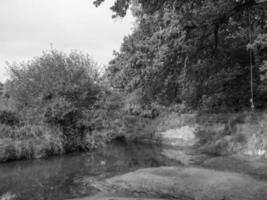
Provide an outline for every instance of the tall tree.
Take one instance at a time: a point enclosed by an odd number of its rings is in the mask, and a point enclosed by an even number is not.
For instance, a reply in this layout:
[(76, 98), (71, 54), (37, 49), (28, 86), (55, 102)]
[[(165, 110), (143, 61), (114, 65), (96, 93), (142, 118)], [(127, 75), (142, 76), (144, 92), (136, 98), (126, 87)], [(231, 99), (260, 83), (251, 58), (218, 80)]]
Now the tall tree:
[[(120, 52), (115, 55), (115, 59), (110, 63), (109, 72), (110, 79), (114, 86), (121, 88), (128, 93), (140, 90), (142, 95), (162, 103), (184, 102), (191, 107), (200, 107), (212, 109), (231, 108), (238, 109), (249, 105), (250, 94), (246, 91), (250, 90), (250, 62), (247, 49), (247, 44), (253, 42), (258, 36), (266, 31), (266, 14), (267, 0), (220, 0), (216, 1), (210, 0), (197, 1), (193, 0), (177, 0), (173, 1), (167, 0), (158, 1), (154, 0), (145, 1), (141, 0), (132, 1), (126, 0), (117, 0), (112, 8), (115, 13), (114, 17), (123, 17), (129, 7), (133, 5), (138, 24), (133, 34), (124, 39)], [(254, 70), (254, 86), (257, 90), (260, 75), (256, 67)], [(252, 65), (257, 64), (257, 52), (253, 49)], [(99, 0), (94, 3), (99, 6), (104, 0)]]

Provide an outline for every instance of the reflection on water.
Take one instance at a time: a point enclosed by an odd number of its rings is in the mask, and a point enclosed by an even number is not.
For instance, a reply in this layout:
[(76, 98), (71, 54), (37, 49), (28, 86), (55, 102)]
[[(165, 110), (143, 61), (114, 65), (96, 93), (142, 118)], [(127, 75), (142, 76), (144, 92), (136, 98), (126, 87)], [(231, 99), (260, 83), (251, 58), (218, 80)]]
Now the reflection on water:
[(83, 184), (83, 180), (85, 177), (92, 182), (116, 175), (135, 170), (139, 168), (150, 167), (154, 167), (168, 165), (174, 165), (173, 161), (167, 159), (161, 156), (160, 151), (160, 147), (156, 147), (152, 145), (137, 145), (139, 144), (125, 145), (114, 143), (97, 152), (67, 155), (60, 157), (55, 157), (43, 160), (24, 161), (2, 164), (0, 166), (0, 196), (7, 193), (16, 194), (16, 199), (27, 200), (59, 200), (77, 197), (92, 195), (98, 191), (94, 188)]

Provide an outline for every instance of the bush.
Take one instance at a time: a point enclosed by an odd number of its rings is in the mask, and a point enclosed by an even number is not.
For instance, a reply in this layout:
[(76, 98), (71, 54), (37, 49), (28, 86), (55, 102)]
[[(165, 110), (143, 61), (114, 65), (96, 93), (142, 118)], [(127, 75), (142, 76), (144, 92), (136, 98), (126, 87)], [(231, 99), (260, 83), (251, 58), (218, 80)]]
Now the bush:
[(13, 161), (11, 160), (25, 159), (42, 158), (51, 155), (55, 155), (63, 153), (64, 151), (62, 132), (56, 128), (51, 128), (47, 126), (43, 125), (28, 125), (20, 127), (14, 128), (6, 138), (0, 138), (0, 162)]
[(73, 106), (70, 102), (67, 101), (63, 98), (57, 98), (59, 99), (54, 99), (47, 107), (44, 114), (44, 122), (54, 125), (62, 127), (75, 127), (76, 124), (78, 119), (81, 118), (79, 110)]
[(4, 138), (8, 138), (12, 137), (14, 129), (15, 128), (13, 128), (10, 126), (4, 124), (0, 124), (0, 139)]
[[(31, 127), (34, 127), (41, 123), (45, 128), (59, 129), (62, 134), (62, 138), (63, 146), (66, 151), (73, 151), (83, 149), (90, 147), (90, 140), (85, 140), (91, 133), (91, 122), (92, 110), (100, 97), (102, 88), (99, 85), (99, 75), (97, 70), (98, 66), (88, 55), (84, 55), (76, 52), (72, 52), (68, 55), (55, 50), (52, 50), (48, 52), (44, 52), (42, 56), (36, 58), (26, 63), (8, 65), (12, 78), (8, 83), (6, 87), (6, 93), (14, 102), (16, 110), (23, 116), (23, 123)], [(33, 130), (30, 128), (20, 127), (14, 131), (6, 130), (4, 135), (8, 135), (21, 141), (25, 139), (32, 138), (29, 134), (33, 134), (42, 135), (42, 131), (37, 129)], [(37, 144), (33, 142), (34, 148)], [(44, 147), (39, 147), (42, 149), (47, 149)], [(27, 147), (32, 146), (29, 144)]]
[(19, 117), (17, 113), (9, 110), (0, 110), (0, 123), (3, 124), (7, 125), (12, 126), (18, 125), (20, 122)]
[(88, 55), (84, 55), (80, 53), (73, 52), (68, 55), (52, 49), (50, 52), (46, 52), (40, 57), (35, 58), (27, 63), (8, 65), (12, 79), (8, 85), (7, 92), (14, 101), (18, 109), (20, 110), (24, 108), (28, 109), (38, 106), (42, 107), (43, 105), (55, 98), (63, 97), (74, 104), (79, 107), (90, 107), (96, 100), (97, 95), (99, 91), (99, 87), (97, 86), (98, 78), (97, 65)]

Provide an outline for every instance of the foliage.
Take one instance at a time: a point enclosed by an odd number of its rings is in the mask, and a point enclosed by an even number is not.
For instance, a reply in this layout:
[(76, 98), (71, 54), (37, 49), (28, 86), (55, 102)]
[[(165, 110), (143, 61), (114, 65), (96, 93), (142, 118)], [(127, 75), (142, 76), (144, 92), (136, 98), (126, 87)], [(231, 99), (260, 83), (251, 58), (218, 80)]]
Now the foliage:
[(8, 110), (0, 110), (0, 123), (3, 124), (10, 126), (18, 125), (20, 122), (20, 120), (18, 114), (16, 112)]
[(89, 149), (93, 148), (90, 143), (95, 141), (86, 141), (85, 139), (87, 135), (91, 135), (92, 127), (92, 121), (90, 112), (86, 113), (82, 108), (76, 106), (72, 103), (63, 98), (55, 98), (50, 104), (46, 106), (43, 117), (43, 121), (53, 127), (58, 127), (62, 130), (64, 139), (64, 146), (66, 150), (72, 152), (72, 151)]
[(80, 121), (90, 121), (90, 119), (84, 117), (84, 113), (89, 112), (97, 101), (99, 93), (101, 89), (98, 83), (99, 82), (98, 65), (87, 55), (82, 54), (78, 52), (72, 52), (68, 55), (55, 50), (52, 50), (48, 52), (44, 52), (42, 56), (36, 58), (26, 63), (14, 64), (8, 66), (11, 74), (12, 79), (8, 83), (6, 88), (9, 98), (13, 100), (16, 106), (16, 108), (24, 117), (25, 123), (36, 124), (41, 122), (49, 124), (49, 126), (57, 127), (61, 128), (65, 136), (66, 141), (73, 141), (80, 140), (84, 133), (88, 131), (88, 127), (85, 127)]
[(21, 159), (29, 159), (46, 157), (52, 155), (62, 154), (65, 148), (63, 145), (63, 140), (61, 131), (59, 129), (46, 126), (42, 125), (27, 125), (19, 127), (12, 128), (12, 129), (5, 126), (0, 124), (0, 129), (1, 131), (5, 130), (5, 133), (1, 132), (0, 149), (0, 162), (4, 162), (9, 161)]
[[(129, 8), (131, 4), (134, 5), (138, 4), (142, 6), (142, 8), (146, 13), (151, 14), (152, 14), (158, 10), (162, 9), (162, 7), (168, 7), (175, 6), (176, 8), (180, 8), (182, 7), (187, 3), (192, 6), (201, 6), (207, 4), (211, 5), (215, 2), (203, 1), (199, 2), (195, 2), (194, 0), (185, 1), (181, 0), (174, 0), (176, 1), (170, 0), (133, 0), (135, 1), (129, 0), (116, 0), (111, 8), (115, 14), (114, 13), (114, 17), (124, 17), (126, 14), (127, 9)], [(228, 14), (230, 16), (235, 14), (235, 12), (240, 12), (247, 8), (266, 6), (266, 0), (228, 0), (224, 2), (218, 2), (214, 5), (219, 5), (221, 9), (224, 9), (224, 15), (219, 17), (223, 18), (221, 19), (227, 18)], [(98, 6), (104, 2), (106, 0), (94, 0), (94, 5)], [(212, 12), (217, 12), (215, 11), (217, 10), (213, 9), (208, 11), (210, 11), (210, 16), (212, 16)], [(231, 6), (234, 8), (228, 10), (226, 9)], [(205, 9), (209, 9), (208, 5)], [(211, 17), (210, 21), (214, 20)]]
[(3, 138), (11, 138), (13, 134), (14, 128), (5, 124), (0, 124), (0, 136), (1, 140)]
[[(66, 152), (70, 152), (94, 148), (95, 144), (95, 140), (92, 134), (92, 120), (91, 118), (95, 104), (100, 100), (100, 94), (102, 87), (99, 82), (98, 65), (87, 55), (74, 51), (67, 55), (56, 50), (51, 50), (38, 57), (28, 62), (8, 64), (11, 80), (7, 81), (4, 87), (4, 99), (13, 104), (15, 112), (7, 111), (1, 111), (0, 114), (1, 130), (2, 130), (1, 140), (10, 140), (11, 144), (8, 146), (16, 152), (18, 150), (14, 140), (24, 144), (29, 148), (27, 151), (30, 155), (25, 158), (34, 158), (35, 147), (41, 149), (35, 151), (49, 151), (52, 146), (51, 142), (56, 142)], [(56, 150), (53, 154), (57, 154)], [(48, 142), (47, 137), (50, 138)]]
[(4, 84), (0, 82), (0, 97), (3, 93), (4, 87)]
[(42, 56), (38, 57), (27, 63), (13, 64), (8, 65), (12, 79), (9, 85), (7, 93), (14, 99), (18, 109), (33, 107), (44, 104), (50, 101), (52, 98), (63, 97), (77, 105), (83, 107), (91, 104), (95, 101), (95, 97), (98, 91), (96, 84), (98, 78), (97, 65), (89, 56), (77, 52), (73, 52), (68, 55), (52, 49), (50, 52), (44, 52)]
[[(260, 97), (258, 88), (261, 84), (260, 73), (258, 67), (260, 63), (264, 58), (266, 47), (259, 47), (265, 45), (264, 33), (266, 29), (266, 11), (267, 1), (256, 1), (252, 0), (242, 1), (226, 0), (214, 1), (208, 0), (197, 2), (192, 0), (188, 1), (175, 0), (147, 1), (140, 0), (134, 1), (123, 0), (115, 2), (112, 8), (116, 16), (124, 16), (130, 5), (137, 20), (137, 25), (133, 33), (125, 38), (119, 52), (114, 53), (115, 58), (110, 63), (107, 74), (112, 86), (121, 90), (127, 94), (139, 93), (141, 98), (141, 108), (145, 104), (157, 103), (165, 105), (177, 104), (183, 104), (192, 109), (199, 109), (215, 111), (225, 111), (230, 110), (234, 111), (246, 108), (250, 105), (250, 65), (251, 61), (246, 46), (253, 48), (252, 64), (256, 66), (253, 71), (254, 90), (258, 106), (264, 100)], [(95, 1), (96, 5), (102, 4), (103, 0)], [(248, 35), (250, 30), (254, 35)]]
[(79, 111), (70, 103), (63, 98), (58, 98), (60, 99), (54, 99), (46, 108), (44, 115), (44, 122), (48, 123), (52, 125), (63, 127), (72, 126), (75, 124), (75, 120), (77, 120), (78, 119)]

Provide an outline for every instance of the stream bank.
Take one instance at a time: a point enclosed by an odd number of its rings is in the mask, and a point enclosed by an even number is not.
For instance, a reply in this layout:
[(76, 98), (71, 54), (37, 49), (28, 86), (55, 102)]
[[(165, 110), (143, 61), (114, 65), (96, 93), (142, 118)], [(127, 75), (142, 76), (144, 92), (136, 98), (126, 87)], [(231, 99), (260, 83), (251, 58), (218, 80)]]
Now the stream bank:
[(171, 167), (164, 167), (148, 168), (142, 169), (97, 182), (92, 185), (100, 191), (98, 195), (75, 199), (78, 200), (99, 200), (118, 199), (122, 200), (141, 199), (154, 199), (209, 200), (266, 200), (267, 192), (267, 170), (266, 147), (267, 136), (266, 138), (267, 116), (263, 113), (257, 115), (249, 113), (210, 115), (204, 115), (200, 116), (195, 114), (179, 115), (174, 113), (158, 119), (155, 123), (157, 127), (155, 137), (157, 141), (161, 141), (162, 146), (160, 154), (181, 164)]
[[(183, 200), (219, 200), (223, 199), (230, 200), (266, 200), (267, 163), (264, 155), (252, 156), (242, 152), (252, 141), (248, 140), (239, 140), (242, 148), (234, 148), (242, 151), (229, 151), (233, 149), (222, 145), (216, 153), (212, 153), (213, 149), (209, 147), (215, 144), (221, 144), (217, 141), (225, 141), (225, 137), (235, 138), (239, 134), (244, 134), (249, 139), (251, 135), (256, 134), (264, 138), (264, 118), (252, 118), (246, 118), (246, 120), (232, 120), (233, 118), (218, 116), (213, 116), (207, 121), (194, 114), (186, 115), (180, 115), (172, 114), (155, 120), (148, 126), (154, 126), (155, 134), (152, 139), (143, 137), (140, 143), (129, 142), (122, 137), (100, 148), (93, 152), (72, 154), (44, 159), (6, 163), (0, 164), (0, 200), (33, 200), (38, 199), (42, 200), (49, 199), (53, 200), (74, 199), (106, 200), (111, 199), (127, 200), (140, 199), (162, 199), (179, 198)], [(223, 132), (231, 127), (234, 132)], [(214, 196), (211, 191), (215, 191), (219, 196)], [(208, 135), (210, 140), (205, 140)], [(222, 118), (218, 123), (218, 117)], [(157, 144), (161, 140), (161, 145)]]

